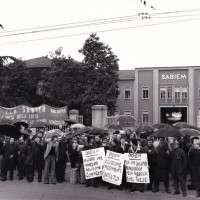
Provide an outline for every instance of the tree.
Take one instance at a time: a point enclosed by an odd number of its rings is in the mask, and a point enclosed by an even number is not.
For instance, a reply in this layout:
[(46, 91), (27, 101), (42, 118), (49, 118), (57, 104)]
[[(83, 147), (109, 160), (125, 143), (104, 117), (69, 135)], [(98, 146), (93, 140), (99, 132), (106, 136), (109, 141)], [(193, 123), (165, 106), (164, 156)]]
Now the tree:
[(118, 59), (116, 55), (114, 55), (111, 48), (100, 41), (96, 34), (91, 34), (89, 38), (85, 42), (82, 49), (78, 51), (84, 55), (83, 65), (83, 69), (85, 74), (84, 79), (84, 92), (81, 97), (82, 101), (81, 113), (84, 114), (84, 120), (87, 125), (91, 124), (91, 107), (94, 105), (108, 105), (108, 110), (111, 115), (115, 112), (116, 108), (116, 104), (119, 93), (118, 87), (118, 73), (117, 73), (119, 69), (118, 64)]
[(65, 106), (67, 105), (69, 109), (76, 109), (80, 110), (81, 104), (80, 96), (83, 92), (82, 87), (83, 73), (81, 73), (81, 63), (78, 62), (72, 59), (71, 57), (67, 58), (64, 57), (61, 52), (62, 50), (60, 47), (59, 49), (54, 52), (56, 53), (51, 53), (52, 61), (52, 65), (50, 69), (51, 70), (44, 70), (42, 73), (42, 77), (43, 81), (42, 85), (43, 95), (43, 102), (53, 106)]
[(10, 56), (5, 56), (7, 57), (0, 57), (0, 67), (1, 75), (0, 73), (1, 86), (0, 88), (1, 92), (1, 96), (0, 103), (2, 106), (9, 107), (17, 106), (21, 104), (29, 105), (31, 106), (36, 96), (35, 97), (36, 93), (37, 86), (36, 82), (35, 84), (32, 77), (24, 62), (23, 61)]

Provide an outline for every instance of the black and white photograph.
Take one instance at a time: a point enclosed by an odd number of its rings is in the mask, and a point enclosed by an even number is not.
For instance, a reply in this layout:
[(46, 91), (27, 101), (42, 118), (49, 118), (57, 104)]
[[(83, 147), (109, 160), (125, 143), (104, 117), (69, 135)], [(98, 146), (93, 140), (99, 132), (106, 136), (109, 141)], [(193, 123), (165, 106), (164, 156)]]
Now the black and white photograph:
[(146, 200), (151, 199), (159, 200), (200, 199), (200, 194), (200, 8), (200, 0), (53, 0), (0, 0), (0, 200)]

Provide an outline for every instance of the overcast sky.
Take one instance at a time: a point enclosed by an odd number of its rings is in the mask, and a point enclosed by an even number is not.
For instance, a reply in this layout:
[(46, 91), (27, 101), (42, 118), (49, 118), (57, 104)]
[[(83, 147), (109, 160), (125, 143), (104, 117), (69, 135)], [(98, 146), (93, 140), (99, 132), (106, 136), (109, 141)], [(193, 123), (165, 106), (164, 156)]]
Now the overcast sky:
[[(63, 53), (66, 57), (69, 55), (78, 61), (82, 61), (83, 57), (78, 51), (83, 45), (90, 33), (97, 33), (101, 41), (110, 46), (115, 55), (119, 57), (119, 67), (121, 70), (126, 69), (133, 69), (138, 67), (179, 66), (200, 66), (200, 4), (200, 0), (146, 0), (146, 6), (144, 6), (144, 0), (0, 0), (0, 22), (3, 26), (4, 30), (0, 28), (0, 56), (11, 55), (24, 60), (48, 55), (50, 51), (54, 51), (59, 47), (63, 47)], [(142, 19), (142, 15), (137, 15), (140, 13), (148, 13), (149, 19)], [(93, 21), (93, 20), (105, 19), (101, 21)], [(82, 22), (78, 24), (71, 23)], [(43, 38), (52, 38), (45, 40)], [(37, 29), (29, 29), (31, 28), (39, 28)], [(14, 32), (11, 31), (18, 30)]]

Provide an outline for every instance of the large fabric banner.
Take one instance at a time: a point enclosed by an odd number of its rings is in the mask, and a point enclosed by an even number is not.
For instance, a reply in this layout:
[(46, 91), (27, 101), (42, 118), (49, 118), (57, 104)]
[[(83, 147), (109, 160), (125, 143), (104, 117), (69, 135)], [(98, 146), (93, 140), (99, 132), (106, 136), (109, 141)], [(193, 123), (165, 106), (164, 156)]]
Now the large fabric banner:
[(145, 153), (139, 153), (133, 154), (125, 153), (124, 156), (125, 162), (126, 176), (126, 180), (127, 182), (136, 183), (149, 183), (149, 170), (148, 165), (147, 154)]
[(102, 172), (103, 164), (105, 157), (105, 152), (103, 146), (102, 148), (98, 148), (89, 150), (82, 151), (83, 161), (84, 166), (85, 174), (86, 179), (97, 178), (95, 177), (100, 177), (102, 176)]
[(48, 124), (49, 125), (55, 125), (64, 124), (64, 120), (68, 119), (67, 118), (67, 112), (68, 114), (67, 106), (59, 108), (55, 108), (44, 104), (38, 107), (30, 107), (23, 105), (11, 108), (0, 107), (0, 119), (4, 119), (4, 118), (12, 120), (14, 124), (14, 122), (22, 121), (27, 123), (31, 125), (37, 122), (44, 122)]
[(114, 152), (107, 150), (106, 156), (105, 158), (103, 172), (102, 179), (105, 181), (116, 185), (120, 185), (122, 181), (123, 168), (124, 164), (124, 154), (122, 154)]

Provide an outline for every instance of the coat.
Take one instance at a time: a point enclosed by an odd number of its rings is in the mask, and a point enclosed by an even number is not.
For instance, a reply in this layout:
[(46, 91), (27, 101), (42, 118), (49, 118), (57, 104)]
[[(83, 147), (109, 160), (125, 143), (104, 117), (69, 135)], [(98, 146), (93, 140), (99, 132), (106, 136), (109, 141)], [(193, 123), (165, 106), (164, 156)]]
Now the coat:
[[(16, 168), (17, 156), (17, 146), (14, 142), (14, 144), (6, 143), (4, 147), (3, 145), (3, 156), (1, 169), (8, 170), (14, 170)], [(9, 156), (13, 155), (13, 157), (12, 158)]]
[(186, 155), (184, 151), (181, 149), (179, 148), (170, 152), (171, 162), (171, 173), (173, 174), (178, 173), (176, 174), (181, 174), (185, 172), (186, 170), (187, 164), (187, 160)]

